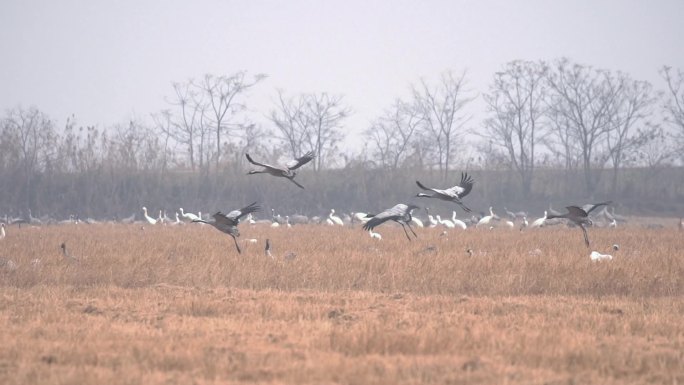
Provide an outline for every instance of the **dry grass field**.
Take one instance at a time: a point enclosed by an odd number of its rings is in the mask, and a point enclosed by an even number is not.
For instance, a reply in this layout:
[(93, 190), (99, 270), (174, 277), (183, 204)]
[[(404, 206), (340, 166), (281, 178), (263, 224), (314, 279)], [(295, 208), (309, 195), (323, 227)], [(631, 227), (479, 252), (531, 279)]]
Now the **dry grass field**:
[[(409, 242), (400, 227), (381, 226), (382, 241), (373, 240), (358, 227), (296, 226), (290, 229), (241, 225), (243, 254), (238, 256), (231, 238), (206, 225), (154, 226), (88, 225), (9, 228), (0, 245), (0, 384), (202, 384), (225, 383), (314, 384), (684, 384), (684, 235), (673, 226), (656, 231), (639, 228), (589, 229), (593, 250), (613, 254), (613, 261), (591, 262), (579, 229), (553, 228), (522, 232), (507, 229), (454, 231), (443, 237), (438, 229), (418, 229), (419, 239)], [(272, 240), (274, 259), (264, 256), (264, 239)], [(64, 257), (59, 246), (63, 241), (78, 263)], [(621, 250), (610, 250), (615, 242)]]

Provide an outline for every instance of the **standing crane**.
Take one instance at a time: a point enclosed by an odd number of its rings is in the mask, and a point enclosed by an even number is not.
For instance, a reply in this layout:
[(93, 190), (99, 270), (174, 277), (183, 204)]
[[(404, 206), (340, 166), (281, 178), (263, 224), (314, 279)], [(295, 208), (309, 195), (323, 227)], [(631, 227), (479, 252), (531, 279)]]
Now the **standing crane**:
[(417, 186), (422, 189), (428, 191), (432, 191), (432, 194), (419, 193), (415, 196), (419, 197), (434, 198), (456, 203), (466, 212), (472, 211), (462, 203), (461, 199), (470, 193), (474, 184), (473, 179), (466, 173), (462, 173), (462, 177), (459, 185), (454, 186), (447, 189), (441, 189), (426, 187), (418, 181), (416, 181)]
[(259, 162), (253, 160), (248, 153), (245, 154), (248, 161), (255, 165), (263, 167), (263, 170), (252, 170), (248, 172), (248, 175), (262, 173), (266, 173), (278, 177), (284, 177), (288, 179), (299, 187), (303, 189), (305, 188), (303, 186), (294, 180), (296, 174), (295, 170), (314, 159), (315, 155), (312, 150), (304, 155), (289, 162), (284, 166), (274, 166)]
[(410, 225), (412, 217), (411, 212), (419, 206), (411, 204), (398, 204), (373, 216), (369, 221), (364, 224), (363, 229), (367, 231), (373, 229), (383, 223), (390, 220), (397, 222), (401, 225), (409, 241), (412, 241), (406, 229), (407, 225), (417, 239), (417, 235)]
[(260, 210), (260, 206), (257, 205), (257, 201), (253, 203), (243, 208), (229, 212), (228, 214), (224, 214), (220, 211), (213, 215), (214, 221), (207, 221), (200, 219), (193, 220), (193, 222), (197, 222), (209, 224), (218, 230), (231, 236), (235, 243), (238, 253), (242, 253), (236, 238), (241, 236), (237, 227), (242, 217)]
[(142, 208), (144, 215), (145, 218), (149, 224), (154, 225), (157, 223), (157, 220), (153, 218), (148, 215), (148, 212), (146, 207), (142, 207)]

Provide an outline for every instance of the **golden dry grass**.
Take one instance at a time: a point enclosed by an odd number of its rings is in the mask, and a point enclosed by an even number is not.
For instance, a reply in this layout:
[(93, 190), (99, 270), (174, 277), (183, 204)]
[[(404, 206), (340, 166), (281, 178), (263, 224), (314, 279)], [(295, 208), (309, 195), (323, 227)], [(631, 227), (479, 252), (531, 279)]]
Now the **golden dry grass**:
[[(156, 227), (133, 225), (88, 225), (11, 229), (0, 243), (0, 258), (13, 261), (17, 267), (0, 266), (0, 384), (171, 383), (335, 383), (354, 384), (483, 383), (539, 384), (684, 383), (684, 237), (676, 229), (646, 230), (639, 228), (589, 229), (593, 249), (616, 256), (611, 262), (593, 263), (577, 229), (554, 228), (522, 233), (507, 230), (452, 232), (446, 238), (436, 229), (420, 229), (418, 239), (409, 243), (400, 228), (382, 225), (383, 240), (377, 242), (360, 229), (313, 226), (275, 229), (242, 225), (243, 255), (238, 255), (230, 238), (208, 226)], [(63, 241), (80, 263), (66, 261), (58, 247)], [(264, 256), (264, 239), (271, 238), (275, 260)], [(613, 243), (621, 244), (618, 252), (609, 249)], [(247, 238), (258, 238), (258, 244), (246, 243)], [(291, 260), (283, 258), (292, 251), (297, 256)]]

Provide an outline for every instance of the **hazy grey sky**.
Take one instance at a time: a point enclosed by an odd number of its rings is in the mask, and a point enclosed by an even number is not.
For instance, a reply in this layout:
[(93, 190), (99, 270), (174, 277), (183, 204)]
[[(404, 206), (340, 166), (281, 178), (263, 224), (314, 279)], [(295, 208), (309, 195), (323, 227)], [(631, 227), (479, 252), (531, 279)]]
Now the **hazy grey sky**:
[[(230, 74), (240, 70), (270, 75), (251, 94), (249, 102), (256, 114), (267, 114), (277, 87), (289, 93), (322, 92), (341, 94), (356, 113), (348, 122), (351, 132), (359, 133), (396, 98), (407, 94), (409, 84), (422, 78), (433, 79), (446, 69), (467, 70), (470, 88), (483, 93), (493, 75), (505, 63), (514, 59), (549, 60), (564, 56), (581, 63), (626, 72), (638, 79), (650, 81), (658, 87), (663, 86), (656, 70), (665, 64), (684, 69), (684, 0), (479, 1), (144, 1), (4, 0), (0, 2), (0, 110), (33, 104), (61, 123), (73, 113), (80, 124), (107, 126), (135, 116), (147, 119), (150, 113), (169, 107), (163, 98), (172, 94), (171, 82), (200, 77), (205, 73)], [(472, 106), (473, 125), (479, 124), (482, 109), (480, 101)]]

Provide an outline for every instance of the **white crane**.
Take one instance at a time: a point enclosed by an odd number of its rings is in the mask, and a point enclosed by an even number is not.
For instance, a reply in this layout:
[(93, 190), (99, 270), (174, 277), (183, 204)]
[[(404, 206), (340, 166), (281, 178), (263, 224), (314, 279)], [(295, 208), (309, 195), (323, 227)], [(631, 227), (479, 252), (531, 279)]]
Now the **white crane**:
[(381, 240), (382, 238), (381, 234), (373, 231), (372, 229), (369, 229), (369, 234), (372, 239), (374, 239)]
[(523, 219), (520, 227), (520, 231), (524, 230), (523, 229), (528, 227), (529, 225), (528, 221), (526, 216), (523, 216)]
[(420, 182), (416, 181), (417, 186), (422, 189), (428, 191), (432, 191), (432, 194), (419, 193), (415, 196), (419, 197), (434, 198), (456, 203), (466, 212), (472, 211), (462, 203), (461, 199), (470, 193), (474, 184), (473, 179), (465, 173), (462, 173), (460, 184), (446, 189), (439, 189), (427, 187)]
[(609, 223), (608, 227), (611, 228), (617, 228), (618, 225), (616, 220), (614, 217), (610, 223)]
[(336, 210), (332, 209), (331, 210), (328, 217), (335, 225), (339, 225), (343, 227), (344, 223), (341, 218), (335, 215), (335, 211)]
[(182, 207), (178, 210), (181, 212), (181, 216), (182, 216), (190, 221), (194, 221), (200, 219), (201, 219), (201, 217), (196, 215), (193, 213), (185, 213), (183, 208)]
[(157, 220), (153, 218), (148, 215), (147, 208), (143, 206), (142, 208), (144, 215), (145, 218), (149, 224), (154, 225), (157, 223)]
[(490, 215), (485, 216), (480, 219), (476, 225), (476, 227), (478, 227), (486, 225), (490, 225), (495, 216), (493, 212), (493, 207), (489, 206), (489, 211)]
[(451, 229), (455, 228), (455, 224), (451, 221), (447, 219), (445, 219), (443, 220), (440, 215), (437, 215), (436, 218), (438, 223), (449, 229)]
[(544, 226), (548, 215), (548, 211), (544, 211), (544, 216), (535, 220), (531, 225), (530, 227), (533, 228), (539, 228)]
[(248, 172), (248, 175), (262, 173), (266, 173), (278, 177), (285, 177), (300, 188), (304, 189), (303, 186), (294, 180), (296, 174), (295, 170), (314, 159), (315, 155), (314, 152), (310, 151), (304, 155), (289, 162), (284, 166), (274, 166), (258, 162), (253, 160), (248, 153), (245, 154), (248, 161), (255, 165), (263, 167), (263, 170), (252, 170)]
[(457, 220), (457, 215), (455, 210), (453, 210), (452, 213), (452, 218), (451, 220), (455, 226), (464, 230), (468, 229), (467, 228), (467, 225), (462, 221), (458, 219)]
[(192, 222), (206, 223), (227, 234), (233, 238), (238, 253), (242, 253), (236, 238), (241, 236), (237, 227), (242, 217), (261, 209), (257, 204), (257, 202), (253, 202), (253, 203), (243, 208), (229, 212), (228, 214), (224, 214), (220, 211), (213, 215), (214, 221), (210, 222), (199, 219)]
[(5, 227), (5, 223), (0, 223), (0, 240), (4, 239), (6, 236)]
[(352, 222), (357, 221), (361, 222), (362, 223), (366, 223), (369, 219), (370, 221), (370, 217), (367, 217), (367, 214), (363, 212), (355, 212), (351, 214)]
[(440, 223), (430, 214), (428, 206), (427, 208), (426, 206), (425, 210), (428, 216), (429, 226), (430, 227), (435, 227)]
[(412, 222), (416, 227), (423, 228), (424, 226), (423, 222), (419, 219), (415, 217), (412, 217)]
[(602, 254), (596, 251), (592, 251), (590, 255), (590, 259), (594, 262), (610, 260), (614, 259), (613, 258), (613, 256), (609, 254)]

